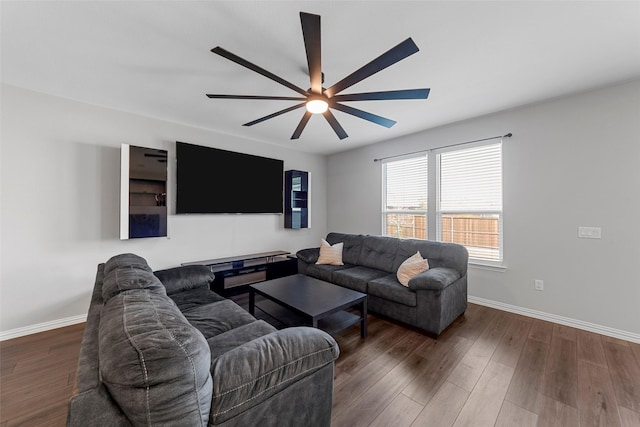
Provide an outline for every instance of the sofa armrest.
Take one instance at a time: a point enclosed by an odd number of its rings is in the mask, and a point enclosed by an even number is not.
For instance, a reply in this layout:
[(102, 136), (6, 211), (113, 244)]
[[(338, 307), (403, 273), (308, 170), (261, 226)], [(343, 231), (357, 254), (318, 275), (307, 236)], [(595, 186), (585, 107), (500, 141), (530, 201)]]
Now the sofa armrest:
[(416, 291), (419, 290), (433, 290), (435, 291), (444, 289), (460, 278), (460, 272), (454, 269), (445, 267), (435, 267), (417, 275), (408, 282), (409, 288)]
[(203, 265), (192, 265), (188, 266), (182, 266), (152, 272), (165, 287), (167, 295), (172, 295), (181, 292), (201, 287), (209, 288), (215, 277), (208, 267)]
[[(339, 348), (334, 339), (326, 333), (318, 329), (306, 327), (293, 327), (274, 332), (248, 342), (223, 354), (213, 362), (211, 370), (214, 385), (210, 419), (215, 426), (259, 404), (297, 381), (334, 362), (339, 354)], [(331, 389), (326, 393), (332, 393)]]
[(296, 253), (296, 257), (300, 260), (308, 264), (315, 264), (319, 257), (320, 247), (314, 248), (305, 249), (301, 250)]

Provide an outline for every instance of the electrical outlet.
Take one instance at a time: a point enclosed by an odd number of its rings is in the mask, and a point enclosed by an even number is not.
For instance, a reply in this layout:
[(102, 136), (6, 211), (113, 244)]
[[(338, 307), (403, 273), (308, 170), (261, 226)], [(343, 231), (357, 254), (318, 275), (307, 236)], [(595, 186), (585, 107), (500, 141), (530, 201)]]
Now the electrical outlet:
[(537, 279), (535, 280), (534, 281), (534, 288), (539, 291), (543, 291), (544, 289), (544, 281), (542, 280)]

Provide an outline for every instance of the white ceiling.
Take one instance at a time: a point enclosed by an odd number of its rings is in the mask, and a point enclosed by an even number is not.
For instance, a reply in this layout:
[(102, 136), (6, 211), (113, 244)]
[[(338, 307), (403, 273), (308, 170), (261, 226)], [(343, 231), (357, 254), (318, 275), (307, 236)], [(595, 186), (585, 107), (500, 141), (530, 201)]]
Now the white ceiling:
[[(1, 2), (2, 82), (45, 93), (315, 153), (332, 153), (484, 114), (640, 77), (640, 2), (636, 1), (385, 1), (252, 1), (141, 1)], [(421, 51), (346, 90), (342, 93), (430, 87), (429, 100), (372, 101), (347, 103), (398, 122), (391, 130), (340, 112), (334, 113), (350, 137), (340, 142), (323, 117), (313, 116), (298, 142), (289, 140), (304, 111), (297, 110), (248, 128), (240, 125), (292, 105), (298, 101), (209, 100), (205, 93), (298, 96), (293, 91), (209, 51), (218, 45), (302, 87), (309, 87), (305, 53), (299, 17), (300, 10), (322, 15), (322, 57), (326, 88), (410, 36)]]

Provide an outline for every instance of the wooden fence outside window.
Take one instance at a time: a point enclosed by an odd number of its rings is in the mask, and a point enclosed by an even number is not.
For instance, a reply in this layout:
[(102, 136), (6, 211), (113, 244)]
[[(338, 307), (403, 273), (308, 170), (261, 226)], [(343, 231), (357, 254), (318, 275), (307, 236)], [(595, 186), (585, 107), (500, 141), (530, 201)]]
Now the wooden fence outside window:
[[(447, 242), (457, 243), (465, 246), (493, 250), (499, 250), (499, 219), (497, 215), (464, 214), (443, 214), (441, 223), (442, 241)], [(386, 213), (386, 236), (404, 238), (427, 239), (427, 231), (426, 216), (422, 214), (392, 213)]]

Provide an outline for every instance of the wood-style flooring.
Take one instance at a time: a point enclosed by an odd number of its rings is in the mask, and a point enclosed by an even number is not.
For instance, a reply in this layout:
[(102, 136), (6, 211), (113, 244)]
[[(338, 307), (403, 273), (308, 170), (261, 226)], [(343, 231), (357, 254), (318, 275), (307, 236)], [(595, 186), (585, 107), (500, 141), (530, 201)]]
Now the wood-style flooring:
[(0, 427), (19, 426), (65, 426), (69, 399), (75, 386), (76, 371), (84, 323), (0, 342)]
[[(336, 363), (332, 426), (539, 426), (640, 426), (640, 345), (592, 333), (471, 304), (467, 312), (436, 340), (394, 322), (370, 315), (368, 337), (361, 340), (358, 324), (336, 336), (341, 353)], [(83, 324), (0, 342), (0, 426), (65, 426), (68, 399), (72, 394)]]

